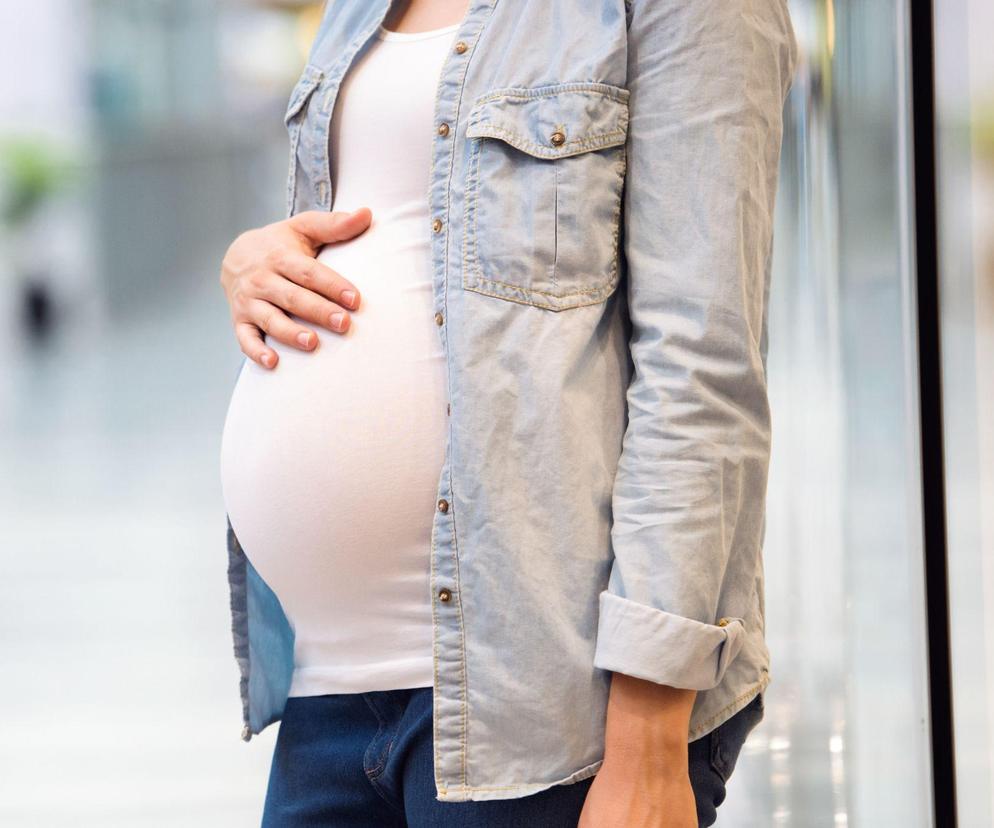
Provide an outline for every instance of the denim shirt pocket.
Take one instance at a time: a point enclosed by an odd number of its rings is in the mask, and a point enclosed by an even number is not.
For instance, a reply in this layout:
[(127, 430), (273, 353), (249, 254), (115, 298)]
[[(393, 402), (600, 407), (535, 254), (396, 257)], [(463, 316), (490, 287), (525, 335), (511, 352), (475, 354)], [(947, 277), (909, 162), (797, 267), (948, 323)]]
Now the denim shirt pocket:
[(462, 286), (467, 290), (548, 310), (559, 311), (603, 302), (614, 292), (619, 280), (619, 229), (626, 156), (629, 90), (605, 83), (576, 81), (533, 87), (502, 87), (477, 98), (468, 115), (466, 137), (471, 141), (465, 179)]
[(286, 214), (288, 218), (292, 215), (295, 202), (299, 144), (302, 125), (306, 112), (306, 105), (324, 77), (323, 70), (312, 64), (306, 64), (291, 93), (284, 117), (284, 122), (289, 134), (289, 166), (286, 187)]

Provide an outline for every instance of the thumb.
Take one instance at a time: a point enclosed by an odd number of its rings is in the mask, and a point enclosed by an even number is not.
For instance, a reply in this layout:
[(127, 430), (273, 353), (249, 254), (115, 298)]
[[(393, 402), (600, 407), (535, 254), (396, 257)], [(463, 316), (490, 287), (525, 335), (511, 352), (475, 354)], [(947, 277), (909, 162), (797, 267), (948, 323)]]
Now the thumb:
[(289, 226), (312, 248), (316, 249), (325, 244), (347, 240), (359, 234), (370, 225), (372, 213), (368, 207), (361, 207), (351, 212), (339, 211), (328, 212), (317, 210), (303, 211), (292, 216), (288, 221)]

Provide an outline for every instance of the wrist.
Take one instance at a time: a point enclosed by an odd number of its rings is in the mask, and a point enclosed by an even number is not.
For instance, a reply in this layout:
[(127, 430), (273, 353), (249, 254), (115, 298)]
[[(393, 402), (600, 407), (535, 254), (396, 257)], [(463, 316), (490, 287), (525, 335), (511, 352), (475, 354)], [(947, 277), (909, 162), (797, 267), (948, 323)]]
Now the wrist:
[(680, 731), (665, 725), (658, 729), (644, 729), (639, 731), (623, 732), (617, 729), (605, 733), (605, 762), (609, 759), (646, 764), (664, 764), (669, 765), (678, 760), (686, 763), (688, 755), (688, 740)]
[(602, 769), (609, 776), (622, 775), (626, 778), (660, 781), (671, 779), (677, 780), (689, 777), (689, 762), (686, 742), (681, 750), (671, 744), (663, 745), (655, 744), (613, 743), (606, 746)]
[(605, 759), (668, 767), (687, 764), (689, 721), (697, 691), (674, 688), (614, 672), (609, 699), (605, 732)]

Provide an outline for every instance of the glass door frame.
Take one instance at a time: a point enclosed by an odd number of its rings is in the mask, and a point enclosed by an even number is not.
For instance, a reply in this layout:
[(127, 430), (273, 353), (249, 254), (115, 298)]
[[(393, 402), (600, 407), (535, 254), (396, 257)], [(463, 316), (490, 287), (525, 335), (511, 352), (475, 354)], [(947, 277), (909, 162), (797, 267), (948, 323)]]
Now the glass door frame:
[(933, 7), (931, 0), (908, 0), (913, 146), (913, 183), (915, 274), (916, 281), (922, 497), (931, 758), (935, 826), (957, 826), (953, 721), (948, 562), (942, 390), (939, 283)]

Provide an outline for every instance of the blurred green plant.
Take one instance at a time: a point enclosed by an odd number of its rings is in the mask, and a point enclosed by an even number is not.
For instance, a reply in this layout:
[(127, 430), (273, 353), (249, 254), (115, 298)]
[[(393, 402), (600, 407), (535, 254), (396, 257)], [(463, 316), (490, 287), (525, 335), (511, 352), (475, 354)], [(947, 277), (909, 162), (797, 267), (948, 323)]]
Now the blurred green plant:
[(5, 226), (16, 227), (26, 224), (46, 201), (60, 191), (75, 183), (78, 177), (78, 167), (69, 153), (56, 147), (52, 142), (44, 139), (19, 135), (0, 137), (0, 220)]

